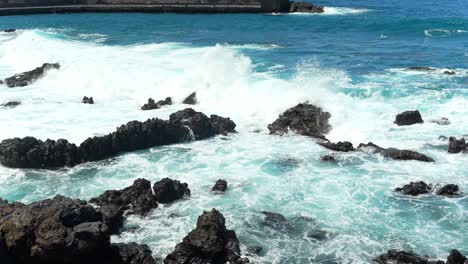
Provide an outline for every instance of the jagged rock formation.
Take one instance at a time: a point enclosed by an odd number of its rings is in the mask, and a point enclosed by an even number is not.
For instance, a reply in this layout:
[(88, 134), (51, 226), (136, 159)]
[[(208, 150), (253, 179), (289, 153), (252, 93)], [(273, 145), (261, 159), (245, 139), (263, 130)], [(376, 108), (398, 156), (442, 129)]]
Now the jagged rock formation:
[(427, 162), (433, 162), (435, 161), (431, 158), (423, 154), (414, 151), (408, 150), (401, 150), (394, 148), (386, 148), (386, 149), (376, 145), (374, 143), (370, 142), (367, 144), (360, 144), (357, 148), (363, 151), (368, 152), (379, 154), (381, 154), (383, 157), (398, 160), (415, 160)]
[(14, 87), (23, 87), (28, 85), (45, 75), (45, 73), (51, 69), (60, 69), (60, 65), (57, 63), (44, 63), (41, 67), (37, 67), (36, 69), (29, 71), (17, 74), (4, 80), (4, 84), (11, 88)]

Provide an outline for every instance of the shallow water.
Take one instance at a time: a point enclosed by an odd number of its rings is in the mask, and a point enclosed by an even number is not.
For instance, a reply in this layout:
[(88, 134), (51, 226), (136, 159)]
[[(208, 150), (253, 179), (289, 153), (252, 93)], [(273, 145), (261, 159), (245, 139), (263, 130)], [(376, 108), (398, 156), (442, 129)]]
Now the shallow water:
[[(259, 15), (91, 14), (43, 15), (1, 17), (0, 28), (14, 27), (21, 29), (13, 34), (0, 34), (0, 79), (36, 67), (45, 62), (60, 62), (61, 71), (50, 71), (42, 80), (23, 88), (0, 87), (0, 103), (19, 99), (23, 103), (16, 108), (0, 109), (0, 139), (13, 137), (64, 138), (78, 144), (89, 136), (107, 134), (123, 123), (155, 117), (164, 118), (185, 107), (179, 103), (153, 112), (138, 109), (150, 97), (159, 100), (171, 95), (178, 102), (195, 90), (201, 103), (194, 108), (205, 113), (229, 116), (236, 122), (239, 133), (198, 142), (161, 147), (124, 154), (108, 160), (53, 171), (11, 169), (0, 166), (0, 197), (25, 202), (48, 198), (58, 194), (88, 199), (108, 189), (121, 189), (142, 176), (154, 182), (166, 176), (187, 182), (192, 190), (192, 197), (170, 205), (160, 207), (147, 217), (130, 217), (123, 235), (113, 237), (113, 241), (132, 241), (149, 244), (155, 256), (165, 256), (191, 230), (202, 211), (216, 207), (226, 216), (228, 227), (236, 230), (243, 246), (260, 245), (265, 249), (255, 261), (262, 263), (370, 263), (375, 256), (391, 248), (410, 250), (444, 260), (452, 247), (468, 254), (468, 198), (443, 198), (430, 195), (414, 198), (397, 195), (391, 190), (410, 181), (421, 180), (436, 184), (455, 183), (468, 193), (468, 155), (446, 153), (446, 142), (438, 140), (439, 135), (460, 136), (468, 133), (468, 7), (460, 0), (441, 4), (435, 1), (339, 1), (317, 1), (327, 7), (325, 14)], [(333, 130), (326, 136), (332, 140), (348, 140), (355, 144), (371, 141), (382, 146), (417, 150), (434, 158), (436, 163), (390, 161), (362, 153), (341, 153), (338, 164), (323, 163), (319, 158), (328, 152), (308, 138), (292, 135), (282, 137), (270, 136), (266, 127), (284, 110), (306, 99), (330, 112)], [(397, 113), (418, 108), (426, 121), (443, 117), (450, 118), (451, 125), (441, 126), (429, 122), (407, 127), (397, 127), (392, 123)], [(283, 213), (290, 221), (288, 228), (276, 230), (262, 224), (261, 209)], [(216, 195), (209, 191), (219, 177), (229, 181), (228, 193)], [(410, 66), (430, 66), (438, 70), (430, 73), (404, 70)], [(310, 232), (323, 229), (329, 234), (325, 240), (310, 238)], [(84, 95), (94, 97), (96, 105), (84, 105), (79, 102)], [(452, 76), (442, 74), (447, 68), (458, 73)], [(179, 217), (167, 217), (175, 212)]]

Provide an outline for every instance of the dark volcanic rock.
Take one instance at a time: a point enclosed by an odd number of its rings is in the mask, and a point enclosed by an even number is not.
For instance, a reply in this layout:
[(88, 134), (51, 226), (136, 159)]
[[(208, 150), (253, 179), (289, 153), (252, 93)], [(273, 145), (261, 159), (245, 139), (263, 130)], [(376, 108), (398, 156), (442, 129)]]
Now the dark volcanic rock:
[(16, 29), (12, 28), (8, 28), (10, 29), (4, 29), (3, 32), (7, 33), (11, 33), (16, 31)]
[(189, 96), (184, 99), (182, 103), (185, 104), (194, 105), (198, 103), (196, 92), (193, 92), (193, 93), (189, 95)]
[(162, 203), (170, 203), (182, 198), (185, 196), (190, 196), (190, 190), (187, 183), (182, 183), (179, 181), (168, 178), (164, 178), (154, 184), (153, 188), (155, 197), (157, 202)]
[(78, 147), (62, 139), (57, 141), (49, 140), (43, 141), (30, 137), (9, 139), (3, 140), (0, 144), (0, 163), (8, 167), (25, 168), (46, 168), (70, 166), (85, 162), (101, 160), (113, 156), (118, 153), (183, 142), (208, 138), (220, 134), (234, 132), (235, 124), (228, 118), (213, 116), (209, 118), (201, 112), (197, 112), (189, 108), (172, 114), (169, 121), (158, 119), (150, 119), (144, 122), (132, 121), (117, 128), (115, 132), (102, 136), (87, 139)]
[(422, 71), (435, 71), (435, 69), (433, 68), (422, 66), (413, 66), (408, 68), (409, 70)]
[(449, 75), (454, 75), (457, 73), (454, 71), (444, 71), (444, 74)]
[[(132, 244), (128, 245), (121, 244), (117, 246), (110, 245), (110, 233), (107, 226), (102, 220), (102, 215), (84, 201), (76, 200), (61, 196), (57, 196), (53, 198), (26, 205), (21, 203), (8, 203), (0, 199), (0, 251), (1, 263), (30, 264), (80, 264), (84, 263), (95, 264), (151, 264), (151, 254), (146, 247)], [(128, 261), (131, 257), (134, 261)]]
[(89, 98), (86, 96), (84, 96), (82, 100), (82, 103), (85, 104), (94, 104), (94, 102), (93, 97), (89, 97)]
[(201, 263), (223, 264), (227, 262), (233, 263), (248, 263), (248, 260), (240, 258), (241, 253), (238, 239), (234, 231), (226, 229), (225, 220), (222, 214), (213, 208), (210, 212), (204, 212), (198, 219), (196, 228), (189, 233), (183, 240), (183, 241), (176, 246), (174, 251), (168, 255), (164, 261), (165, 264), (197, 263)]
[(26, 86), (45, 75), (46, 72), (51, 69), (59, 69), (60, 65), (57, 63), (44, 63), (42, 66), (35, 69), (31, 71), (21, 73), (5, 79), (4, 82), (8, 87), (21, 87)]
[(468, 151), (468, 145), (465, 140), (466, 139), (462, 138), (458, 140), (454, 137), (450, 137), (449, 139), (448, 152), (451, 153), (459, 153), (463, 151)]
[(153, 101), (155, 100), (151, 98), (148, 99), (148, 103), (144, 104), (141, 108), (141, 110), (148, 110), (159, 109), (163, 106), (168, 105), (172, 105), (172, 99), (171, 97), (167, 97), (165, 100), (161, 100), (157, 102)]
[(331, 155), (326, 155), (322, 157), (322, 161), (332, 162), (336, 161), (335, 157)]
[(431, 261), (426, 258), (410, 252), (400, 251), (394, 250), (390, 250), (386, 253), (381, 255), (377, 258), (375, 260), (377, 263), (382, 264), (444, 264), (444, 262), (442, 261)]
[(399, 126), (405, 126), (412, 125), (418, 123), (424, 123), (424, 121), (422, 119), (420, 112), (417, 110), (413, 111), (406, 111), (402, 113), (397, 115), (395, 121), (393, 122)]
[(247, 253), (250, 255), (256, 255), (260, 254), (263, 249), (261, 246), (251, 246), (247, 247)]
[(21, 102), (19, 101), (11, 101), (4, 104), (0, 104), (2, 105), (0, 106), (13, 108), (21, 104)]
[(406, 150), (401, 150), (393, 148), (389, 148), (385, 149), (376, 145), (371, 142), (367, 143), (369, 144), (365, 144), (361, 143), (357, 148), (363, 151), (379, 154), (381, 154), (383, 157), (398, 160), (415, 160), (427, 162), (433, 162), (435, 161), (431, 158), (423, 154), (414, 151)]
[(264, 216), (264, 223), (268, 225), (276, 225), (278, 224), (283, 225), (287, 222), (286, 218), (282, 215), (278, 213), (266, 211), (262, 211), (262, 213)]
[(116, 233), (122, 226), (123, 222), (122, 216), (124, 212), (131, 214), (145, 215), (158, 206), (155, 196), (152, 193), (151, 184), (148, 180), (142, 179), (136, 179), (132, 186), (119, 190), (108, 190), (101, 195), (90, 200), (90, 202), (95, 204), (101, 207), (99, 211), (102, 213), (104, 220), (112, 230), (112, 233)]
[(462, 254), (458, 251), (454, 249), (450, 252), (450, 253), (447, 259), (447, 260), (446, 264), (468, 264), (468, 260), (467, 257)]
[(272, 124), (268, 125), (268, 129), (270, 130), (270, 134), (277, 134), (282, 135), (292, 131), (298, 134), (307, 136), (323, 138), (323, 134), (327, 133), (331, 130), (331, 126), (329, 125), (328, 121), (331, 116), (329, 112), (323, 112), (322, 109), (306, 103), (304, 104), (299, 104), (296, 106), (287, 110), (275, 120)]
[(343, 152), (347, 152), (354, 151), (354, 148), (352, 143), (346, 141), (344, 142), (333, 143), (329, 142), (319, 142), (318, 144), (326, 148), (331, 150)]
[(313, 13), (323, 13), (324, 11), (324, 7), (320, 6), (317, 6), (310, 3), (304, 2), (291, 2), (289, 12), (292, 13), (296, 12)]
[(436, 191), (437, 195), (449, 196), (453, 196), (461, 194), (459, 192), (459, 186), (454, 184), (449, 184), (445, 185)]
[(422, 181), (418, 181), (420, 182), (411, 182), (408, 184), (401, 187), (396, 188), (395, 191), (399, 192), (405, 195), (417, 196), (417, 195), (429, 193), (431, 191), (432, 187), (424, 182)]
[(217, 180), (215, 184), (212, 188), (212, 191), (225, 192), (225, 189), (226, 191), (228, 185), (227, 181), (220, 179), (218, 180)]

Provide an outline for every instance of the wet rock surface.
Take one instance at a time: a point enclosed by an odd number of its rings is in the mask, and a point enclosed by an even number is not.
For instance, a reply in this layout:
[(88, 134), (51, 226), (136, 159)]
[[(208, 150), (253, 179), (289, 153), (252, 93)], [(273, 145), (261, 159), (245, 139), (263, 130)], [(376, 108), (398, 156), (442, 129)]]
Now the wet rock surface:
[(374, 261), (380, 264), (467, 264), (467, 258), (463, 255), (457, 250), (453, 249), (450, 253), (448, 257), (446, 262), (439, 260), (433, 260), (426, 256), (421, 256), (417, 254), (410, 252), (394, 250), (389, 250), (388, 252), (377, 257)]
[(223, 264), (227, 262), (232, 263), (249, 263), (247, 259), (241, 257), (241, 253), (238, 239), (235, 232), (226, 228), (224, 216), (215, 209), (213, 209), (209, 212), (204, 212), (198, 219), (196, 228), (189, 233), (183, 240), (183, 241), (176, 246), (174, 251), (168, 255), (164, 261), (165, 264), (196, 263), (202, 263)]
[(424, 123), (424, 122), (419, 111), (417, 110), (413, 111), (406, 111), (397, 115), (394, 122), (396, 124), (399, 126), (406, 126), (415, 124), (420, 123)]
[(296, 12), (307, 13), (323, 13), (324, 11), (324, 7), (320, 6), (317, 6), (310, 3), (304, 2), (291, 2), (290, 5), (289, 12), (292, 13)]
[(4, 29), (3, 32), (8, 33), (16, 32), (16, 29), (12, 28), (7, 28), (9, 29)]
[(447, 196), (455, 196), (460, 195), (459, 186), (455, 184), (448, 184), (441, 187), (441, 188), (437, 190), (436, 194), (438, 195)]
[(168, 178), (165, 178), (155, 183), (153, 187), (154, 193), (155, 198), (157, 202), (165, 204), (166, 203), (171, 203), (186, 196), (190, 196), (190, 190), (187, 183), (182, 183), (179, 181)]
[(413, 66), (408, 68), (409, 70), (420, 71), (424, 71), (428, 72), (435, 71), (435, 69), (433, 68), (428, 67), (424, 66)]
[(93, 97), (90, 97), (84, 96), (81, 102), (84, 104), (94, 104), (94, 100)]
[(329, 162), (335, 162), (336, 160), (336, 158), (334, 156), (330, 155), (324, 155), (321, 159), (322, 161)]
[(218, 179), (220, 180), (217, 180), (215, 184), (212, 188), (212, 191), (219, 192), (225, 192), (227, 188), (228, 184), (226, 180)]
[(184, 99), (182, 103), (185, 104), (194, 105), (198, 103), (197, 95), (196, 92), (193, 92), (193, 93), (189, 95), (189, 96)]
[(347, 152), (354, 151), (354, 148), (352, 143), (347, 141), (343, 142), (339, 142), (335, 143), (329, 142), (318, 142), (318, 144), (328, 149), (341, 152)]
[(1, 104), (0, 106), (4, 107), (13, 108), (18, 106), (22, 103), (19, 101), (11, 101), (4, 104)]
[(450, 125), (451, 123), (449, 119), (445, 117), (441, 117), (443, 118), (430, 120), (430, 122), (435, 123), (442, 126)]
[(454, 75), (457, 73), (454, 71), (444, 71), (443, 73), (446, 75)]
[(328, 121), (331, 116), (329, 112), (325, 112), (320, 108), (307, 103), (303, 103), (289, 109), (282, 114), (271, 124), (267, 126), (271, 134), (283, 135), (291, 131), (296, 133), (302, 135), (320, 138), (323, 138), (323, 134), (327, 133), (332, 129)]
[(170, 120), (150, 119), (144, 122), (132, 121), (117, 128), (115, 132), (103, 136), (88, 138), (78, 146), (63, 139), (42, 141), (32, 137), (5, 139), (0, 144), (0, 163), (7, 167), (24, 168), (50, 168), (67, 166), (71, 167), (84, 162), (101, 160), (125, 152), (171, 144), (204, 139), (220, 134), (234, 133), (235, 123), (229, 119), (216, 116), (209, 118), (202, 113), (189, 108), (170, 115)]
[(405, 195), (417, 196), (417, 195), (429, 193), (432, 189), (432, 186), (429, 185), (422, 181), (417, 181), (419, 182), (410, 182), (410, 183), (403, 186), (404, 187), (399, 187), (394, 190), (397, 192), (399, 192)]
[(383, 157), (398, 160), (414, 160), (426, 162), (435, 162), (432, 158), (420, 153), (414, 151), (408, 150), (401, 150), (394, 148), (383, 148), (371, 142), (365, 144), (361, 143), (358, 147), (358, 149), (363, 151), (377, 154), (381, 154)]
[(453, 153), (468, 152), (468, 145), (466, 142), (465, 138), (462, 138), (458, 139), (454, 137), (450, 137), (449, 140), (448, 151), (449, 153)]
[(60, 65), (57, 63), (44, 63), (42, 66), (30, 71), (25, 72), (17, 74), (11, 77), (5, 79), (4, 82), (7, 86), (11, 88), (16, 87), (23, 87), (28, 85), (40, 78), (44, 76), (46, 72), (52, 69), (60, 69)]
[(155, 100), (151, 98), (148, 99), (148, 102), (141, 107), (141, 110), (150, 110), (159, 109), (163, 106), (170, 105), (172, 105), (172, 98), (170, 97), (168, 97), (164, 100), (160, 100), (157, 102), (155, 102)]

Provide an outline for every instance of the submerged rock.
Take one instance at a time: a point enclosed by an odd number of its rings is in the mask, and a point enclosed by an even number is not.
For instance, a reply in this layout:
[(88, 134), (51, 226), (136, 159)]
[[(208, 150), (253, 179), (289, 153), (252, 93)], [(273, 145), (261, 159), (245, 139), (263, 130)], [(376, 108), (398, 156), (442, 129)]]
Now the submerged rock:
[(462, 138), (458, 140), (454, 137), (450, 137), (449, 139), (448, 152), (450, 153), (454, 153), (467, 152), (468, 150), (468, 145), (465, 140), (465, 138)]
[(382, 264), (444, 264), (444, 262), (442, 261), (431, 261), (429, 260), (425, 257), (420, 256), (411, 252), (400, 251), (394, 250), (390, 250), (386, 253), (381, 255), (377, 258), (375, 260), (377, 263)]
[(335, 157), (331, 155), (326, 155), (322, 157), (322, 161), (331, 162), (332, 162), (336, 161)]
[[(32, 203), (28, 205), (20, 203), (8, 203), (0, 198), (0, 254), (2, 262), (7, 259), (11, 259), (11, 263), (31, 264), (44, 263), (60, 264), (58, 263), (75, 264), (87, 263), (92, 264), (109, 264), (113, 263), (126, 264), (149, 264), (153, 262), (141, 262), (138, 258), (133, 262), (128, 262), (124, 248), (135, 247), (135, 245), (125, 245), (113, 246), (110, 242), (110, 233), (107, 226), (102, 220), (102, 214), (84, 201), (60, 196), (54, 198)], [(151, 258), (151, 254), (147, 254), (147, 259)]]
[(248, 247), (247, 248), (247, 254), (252, 255), (259, 255), (263, 249), (261, 246), (250, 246)]
[(172, 105), (172, 99), (171, 97), (167, 97), (165, 100), (161, 100), (157, 102), (153, 101), (155, 100), (151, 98), (148, 99), (148, 103), (144, 104), (141, 108), (141, 110), (148, 110), (159, 109), (163, 106), (168, 105)]
[(249, 263), (248, 259), (240, 258), (241, 253), (238, 239), (234, 231), (228, 230), (225, 225), (225, 220), (222, 214), (214, 208), (209, 212), (204, 212), (198, 219), (196, 228), (189, 233), (183, 240), (183, 241), (176, 246), (174, 251), (168, 255), (164, 261), (165, 264), (198, 263), (202, 263), (223, 264), (227, 262), (234, 264)]
[(304, 2), (291, 2), (290, 5), (289, 12), (292, 13), (296, 12), (309, 13), (323, 13), (324, 11), (324, 7), (320, 6), (317, 6), (310, 3)]
[(445, 185), (436, 191), (437, 195), (448, 196), (455, 196), (460, 194), (459, 190), (459, 186), (454, 184), (449, 184)]
[(343, 142), (339, 141), (341, 142), (336, 143), (326, 142), (319, 142), (318, 144), (326, 148), (331, 150), (343, 152), (347, 152), (354, 151), (354, 149), (353, 144), (347, 141)]
[(3, 32), (7, 33), (11, 33), (16, 31), (16, 29), (12, 28), (7, 28), (9, 29), (4, 29)]
[(44, 63), (42, 66), (35, 69), (31, 71), (20, 73), (13, 76), (5, 79), (4, 82), (8, 87), (22, 87), (26, 86), (30, 84), (36, 80), (44, 76), (47, 71), (51, 69), (60, 69), (60, 65), (57, 63)]
[(150, 119), (145, 122), (133, 121), (119, 127), (115, 132), (102, 136), (87, 139), (77, 147), (66, 140), (62, 139), (56, 141), (52, 140), (42, 141), (32, 137), (5, 139), (0, 144), (0, 163), (7, 167), (24, 168), (48, 168), (68, 166), (73, 166), (84, 162), (101, 160), (113, 156), (118, 153), (183, 142), (204, 139), (220, 134), (235, 132), (235, 123), (228, 118), (213, 116), (209, 118), (201, 112), (197, 112), (189, 108), (172, 114), (169, 121), (158, 119)]
[(223, 192), (227, 189), (228, 184), (226, 180), (218, 179), (220, 180), (217, 180), (215, 184), (212, 188), (212, 191)]
[(82, 100), (82, 103), (85, 104), (94, 104), (94, 102), (93, 97), (89, 97), (89, 98), (86, 96), (84, 96)]
[(426, 162), (433, 162), (435, 161), (431, 158), (423, 154), (414, 151), (406, 150), (401, 150), (393, 148), (389, 148), (385, 149), (371, 142), (370, 142), (366, 144), (361, 143), (357, 148), (363, 151), (379, 154), (381, 154), (383, 157), (398, 160), (416, 160)]
[(90, 202), (102, 207), (99, 210), (103, 215), (104, 220), (112, 230), (112, 233), (116, 233), (123, 226), (123, 220), (122, 216), (124, 213), (129, 214), (145, 215), (153, 209), (157, 208), (158, 206), (156, 199), (151, 190), (151, 183), (145, 179), (138, 179), (134, 181), (133, 185), (121, 190), (108, 190), (101, 195), (90, 200)]
[(287, 221), (287, 219), (281, 214), (275, 212), (265, 211), (260, 212), (263, 214), (264, 218), (262, 222), (263, 225), (276, 229), (286, 229), (289, 227)]
[(409, 184), (402, 186), (404, 187), (399, 187), (394, 190), (397, 192), (399, 192), (405, 195), (417, 196), (417, 195), (429, 193), (432, 189), (432, 187), (424, 182), (422, 181), (418, 181), (420, 182), (410, 182)]
[(1, 104), (0, 106), (6, 107), (13, 108), (21, 104), (21, 102), (19, 101), (11, 101), (4, 104)]
[(322, 109), (307, 103), (303, 103), (289, 109), (279, 116), (272, 124), (268, 125), (268, 129), (270, 130), (270, 134), (277, 134), (282, 135), (291, 131), (301, 135), (323, 138), (323, 134), (327, 133), (331, 130), (331, 126), (329, 125), (328, 121), (331, 116), (331, 114), (327, 112), (323, 112)]
[(435, 69), (433, 68), (428, 67), (424, 66), (413, 66), (408, 68), (409, 70), (422, 71), (435, 71)]
[(189, 96), (184, 99), (182, 103), (185, 104), (194, 105), (198, 103), (196, 92), (193, 92), (193, 93), (189, 95)]
[(399, 126), (406, 126), (415, 124), (420, 123), (424, 123), (424, 121), (422, 119), (420, 112), (417, 110), (413, 111), (406, 111), (402, 113), (397, 115), (395, 121), (393, 122)]
[(444, 71), (444, 74), (447, 75), (454, 75), (457, 73), (454, 71)]
[(190, 196), (190, 190), (187, 183), (182, 183), (179, 181), (168, 178), (164, 178), (154, 184), (153, 188), (156, 201), (160, 203), (170, 203), (182, 198), (185, 196)]
[(430, 122), (435, 123), (439, 125), (450, 125), (451, 123), (449, 119), (445, 117), (441, 117), (443, 118), (430, 120)]

